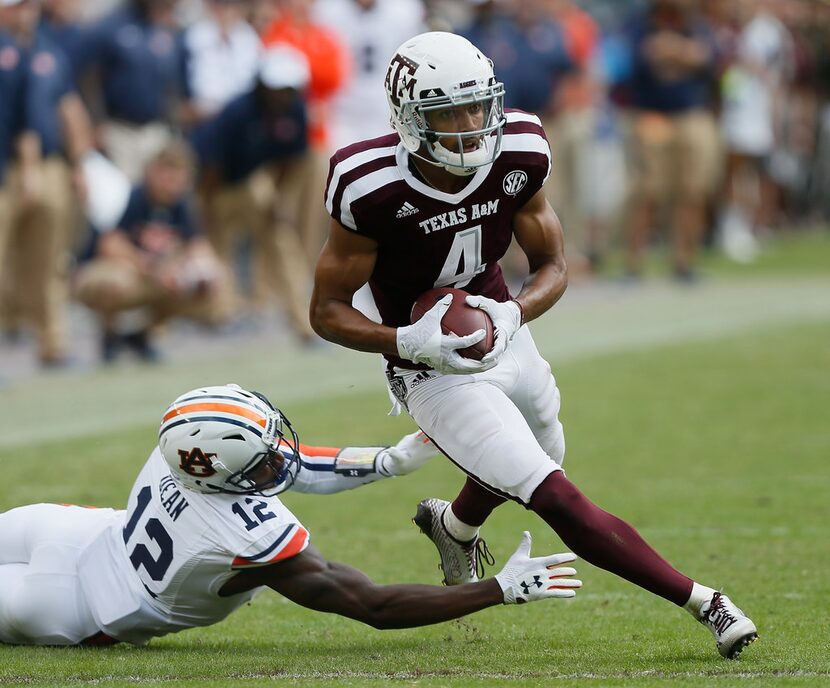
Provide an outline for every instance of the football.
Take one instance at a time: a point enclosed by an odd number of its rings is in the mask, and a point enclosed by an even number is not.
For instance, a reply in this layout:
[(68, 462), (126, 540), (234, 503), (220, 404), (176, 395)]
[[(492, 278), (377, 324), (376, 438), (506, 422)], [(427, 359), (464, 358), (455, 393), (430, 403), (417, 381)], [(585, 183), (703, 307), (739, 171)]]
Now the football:
[(488, 314), (480, 309), (467, 305), (465, 298), (469, 293), (461, 289), (447, 288), (434, 288), (420, 295), (412, 307), (410, 319), (412, 323), (416, 322), (446, 294), (453, 294), (453, 299), (441, 322), (443, 334), (454, 334), (458, 336), (465, 336), (481, 329), (485, 329), (485, 336), (481, 341), (469, 347), (459, 350), (460, 355), (464, 357), (479, 360), (492, 349), (494, 341), (494, 330), (492, 321)]

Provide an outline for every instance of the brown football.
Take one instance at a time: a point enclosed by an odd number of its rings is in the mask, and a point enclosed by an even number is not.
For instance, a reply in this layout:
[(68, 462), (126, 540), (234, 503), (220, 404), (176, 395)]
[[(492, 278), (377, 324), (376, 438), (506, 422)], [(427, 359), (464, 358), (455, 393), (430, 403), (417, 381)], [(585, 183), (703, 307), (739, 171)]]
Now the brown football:
[(445, 294), (453, 294), (453, 299), (448, 310), (443, 317), (441, 323), (443, 333), (464, 336), (481, 329), (485, 329), (485, 336), (481, 341), (469, 347), (458, 350), (463, 357), (479, 360), (492, 349), (494, 341), (494, 330), (492, 321), (488, 314), (480, 309), (467, 305), (465, 298), (469, 293), (461, 289), (447, 288), (434, 288), (420, 295), (412, 307), (410, 320), (413, 324), (418, 320), (440, 300)]

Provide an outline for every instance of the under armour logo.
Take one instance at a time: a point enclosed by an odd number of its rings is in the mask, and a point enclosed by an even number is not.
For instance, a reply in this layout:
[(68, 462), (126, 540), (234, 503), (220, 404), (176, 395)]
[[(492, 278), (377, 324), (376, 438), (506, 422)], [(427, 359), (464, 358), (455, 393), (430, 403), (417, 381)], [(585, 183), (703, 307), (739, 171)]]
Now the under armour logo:
[(538, 575), (534, 575), (532, 581), (528, 582), (522, 581), (520, 584), (522, 588), (525, 595), (528, 595), (530, 591), (530, 587), (535, 585), (537, 588), (541, 588), (543, 585), (541, 581), (541, 577)]

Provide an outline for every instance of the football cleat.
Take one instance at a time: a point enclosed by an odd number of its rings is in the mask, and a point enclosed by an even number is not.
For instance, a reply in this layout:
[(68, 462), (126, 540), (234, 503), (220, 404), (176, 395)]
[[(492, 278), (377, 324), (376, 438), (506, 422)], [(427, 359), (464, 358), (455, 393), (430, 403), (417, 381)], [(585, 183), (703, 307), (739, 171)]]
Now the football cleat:
[(736, 659), (745, 647), (757, 639), (757, 630), (753, 622), (725, 595), (715, 592), (710, 600), (702, 605), (700, 620), (714, 635), (719, 653), (727, 659)]
[(494, 560), (484, 540), (477, 536), (466, 542), (459, 541), (450, 534), (444, 525), (442, 516), (450, 502), (435, 498), (430, 498), (419, 502), (413, 521), (434, 544), (438, 550), (440, 558), (440, 567), (444, 575), (443, 584), (449, 586), (478, 581), (484, 574), (484, 564), (493, 565)]

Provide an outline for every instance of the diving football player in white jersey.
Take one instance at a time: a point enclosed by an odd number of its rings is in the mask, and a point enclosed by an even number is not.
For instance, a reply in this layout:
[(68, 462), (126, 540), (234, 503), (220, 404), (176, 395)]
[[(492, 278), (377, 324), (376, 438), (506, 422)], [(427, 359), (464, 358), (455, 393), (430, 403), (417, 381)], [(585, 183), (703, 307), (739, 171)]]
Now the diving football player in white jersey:
[[(427, 436), (469, 477), (453, 503), (431, 498), (420, 503), (415, 521), (437, 546), (447, 585), (477, 580), (485, 550), (477, 532), (493, 509), (510, 499), (536, 513), (581, 557), (687, 610), (713, 632), (720, 655), (732, 658), (757, 637), (755, 625), (728, 597), (681, 574), (652, 549), (630, 525), (594, 505), (567, 479), (562, 468), (565, 444), (559, 417), (560, 395), (548, 364), (538, 353), (526, 323), (548, 311), (563, 294), (567, 283), (562, 227), (541, 189), (551, 170), (550, 150), (540, 120), (533, 114), (503, 108), (504, 87), (494, 76), (492, 62), (464, 38), (448, 33), (434, 32), (418, 35), (401, 45), (389, 64), (385, 84), (395, 133), (349, 145), (333, 155), (325, 200), (332, 219), (329, 238), (317, 264), (310, 322), (322, 337), (350, 348), (384, 354), (389, 388)], [(495, 347), (479, 361), (464, 358), (457, 352), (484, 337), (484, 330), (462, 337), (441, 334), (440, 321), (452, 297), (444, 297), (415, 324), (410, 324), (410, 311), (417, 297), (433, 287), (455, 287), (468, 291), (467, 303), (489, 313), (495, 328)], [(527, 256), (531, 273), (518, 294), (512, 298), (498, 264), (514, 237)], [(383, 322), (373, 322), (352, 307), (352, 296), (367, 282), (371, 289)]]
[(302, 445), (287, 418), (261, 394), (230, 385), (196, 389), (177, 398), (162, 416), (158, 444), (136, 479), (125, 511), (47, 504), (24, 506), (0, 514), (0, 643), (54, 645), (104, 645), (122, 641), (140, 645), (157, 636), (216, 623), (267, 587), (310, 609), (340, 614), (380, 628), (401, 628), (436, 623), (499, 604), (572, 597), (581, 583), (573, 578), (572, 553), (531, 558), (528, 532), (502, 572), (492, 579), (455, 588), (420, 585), (377, 585), (355, 568), (325, 560), (309, 542), (309, 533), (276, 496), (287, 489), (321, 493), (336, 492), (417, 469), (435, 452), (421, 433), (408, 434), (394, 447), (319, 448)]

